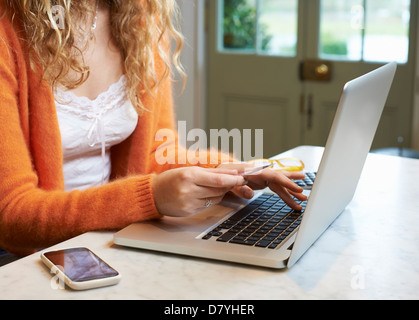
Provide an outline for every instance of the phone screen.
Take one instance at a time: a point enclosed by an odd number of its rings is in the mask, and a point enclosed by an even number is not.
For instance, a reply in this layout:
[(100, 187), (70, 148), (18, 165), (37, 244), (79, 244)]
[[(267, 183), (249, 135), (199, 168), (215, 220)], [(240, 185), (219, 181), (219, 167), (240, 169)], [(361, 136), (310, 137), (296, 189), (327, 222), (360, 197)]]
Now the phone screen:
[(70, 280), (77, 282), (82, 282), (86, 281), (118, 276), (118, 272), (102, 260), (87, 248), (74, 248), (58, 251), (48, 252), (44, 254), (51, 262), (65, 273)]

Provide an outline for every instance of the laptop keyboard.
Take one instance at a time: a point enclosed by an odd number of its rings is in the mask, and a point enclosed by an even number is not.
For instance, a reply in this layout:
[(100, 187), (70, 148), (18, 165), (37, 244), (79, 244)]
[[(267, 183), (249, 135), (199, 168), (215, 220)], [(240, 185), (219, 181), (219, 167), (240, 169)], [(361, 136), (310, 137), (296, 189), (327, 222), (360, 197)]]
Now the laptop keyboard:
[(292, 210), (277, 194), (264, 193), (255, 200), (213, 229), (201, 239), (208, 240), (215, 237), (217, 241), (264, 248), (275, 249), (300, 225), (307, 202), (296, 201), (303, 207), (302, 213)]
[(315, 172), (309, 172), (305, 173), (306, 177), (302, 180), (298, 180), (294, 181), (296, 184), (305, 189), (311, 189), (314, 183), (317, 173)]

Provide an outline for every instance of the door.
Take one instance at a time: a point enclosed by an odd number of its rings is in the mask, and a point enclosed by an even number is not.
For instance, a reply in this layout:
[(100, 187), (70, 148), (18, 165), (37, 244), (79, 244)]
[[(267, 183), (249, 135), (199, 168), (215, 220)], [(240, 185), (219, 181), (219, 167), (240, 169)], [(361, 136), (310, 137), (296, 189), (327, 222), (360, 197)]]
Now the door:
[(209, 31), (208, 128), (215, 128), (264, 130), (264, 156), (269, 157), (296, 146), (304, 144), (313, 145), (325, 145), (343, 86), (346, 82), (376, 68), (389, 61), (398, 60), (399, 68), (373, 148), (394, 146), (400, 136), (408, 143), (410, 138), (413, 97), (414, 59), (417, 2), (406, 0), (218, 0), (209, 2)]
[[(208, 108), (209, 128), (215, 128), (264, 130), (264, 156), (272, 155), (299, 144), (301, 140), (301, 133), (299, 129), (300, 115), (297, 107), (300, 103), (301, 87), (298, 71), (303, 52), (302, 43), (298, 39), (302, 37), (301, 15), (297, 0), (278, 1), (236, 0), (219, 1), (209, 1), (210, 22), (208, 84)], [(256, 21), (264, 21), (262, 29)], [(275, 45), (267, 45), (268, 41)]]
[(310, 0), (304, 2), (305, 9), (304, 17), (307, 22), (305, 35), (306, 51), (305, 59), (325, 59), (331, 61), (331, 81), (305, 81), (302, 89), (306, 98), (303, 115), (304, 136), (302, 140), (304, 144), (313, 145), (324, 145), (330, 129), (343, 86), (349, 80), (371, 71), (386, 62), (395, 61), (399, 63), (396, 77), (373, 144), (373, 149), (397, 146), (399, 138), (403, 138), (406, 144), (410, 146), (414, 89), (413, 87), (414, 79), (416, 38), (415, 34), (417, 19), (417, 1), (401, 0)]

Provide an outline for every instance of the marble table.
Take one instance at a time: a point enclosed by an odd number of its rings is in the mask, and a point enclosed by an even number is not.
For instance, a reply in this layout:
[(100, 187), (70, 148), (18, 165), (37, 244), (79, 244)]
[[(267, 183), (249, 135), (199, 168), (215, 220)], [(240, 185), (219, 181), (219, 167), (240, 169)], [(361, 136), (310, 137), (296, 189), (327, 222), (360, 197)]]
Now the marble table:
[[(241, 299), (245, 300), (274, 299), (419, 299), (419, 160), (370, 154), (353, 201), (340, 216), (293, 268), (279, 271), (249, 266), (120, 247), (113, 244), (111, 232), (91, 232), (57, 245), (52, 249), (80, 246), (89, 247), (123, 274), (121, 282), (116, 286), (80, 292), (59, 288), (49, 271), (42, 263), (37, 253), (0, 268), (0, 299), (199, 299)], [(308, 170), (316, 170), (323, 152), (323, 148), (302, 146), (279, 156), (296, 156), (306, 163)]]

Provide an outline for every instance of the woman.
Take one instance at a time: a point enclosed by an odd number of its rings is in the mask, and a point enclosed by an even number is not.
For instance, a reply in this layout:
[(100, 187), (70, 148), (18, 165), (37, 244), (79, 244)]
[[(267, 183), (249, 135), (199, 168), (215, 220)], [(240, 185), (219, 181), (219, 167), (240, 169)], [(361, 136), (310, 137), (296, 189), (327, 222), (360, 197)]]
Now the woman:
[[(245, 198), (252, 198), (253, 192), (243, 177), (237, 174), (240, 168), (230, 164), (217, 166), (158, 165), (154, 155), (159, 145), (154, 136), (162, 128), (174, 130), (171, 90), (171, 64), (181, 71), (178, 61), (182, 40), (171, 19), (176, 12), (175, 0), (39, 0), (35, 1), (3, 0), (1, 4), (0, 39), (0, 201), (0, 246), (21, 256), (88, 231), (122, 228), (134, 222), (166, 216), (187, 216), (199, 213), (207, 206), (220, 202), (227, 192), (232, 191)], [(266, 169), (259, 176), (251, 178), (254, 187), (268, 185), (296, 209), (301, 208), (291, 199), (292, 194), (305, 201), (300, 189), (287, 178), (301, 179), (299, 174), (284, 175)], [(171, 58), (167, 49), (173, 39), (177, 42), (177, 48)]]

